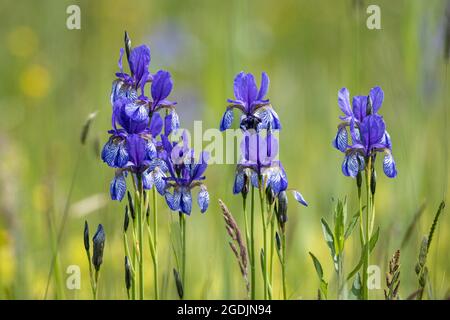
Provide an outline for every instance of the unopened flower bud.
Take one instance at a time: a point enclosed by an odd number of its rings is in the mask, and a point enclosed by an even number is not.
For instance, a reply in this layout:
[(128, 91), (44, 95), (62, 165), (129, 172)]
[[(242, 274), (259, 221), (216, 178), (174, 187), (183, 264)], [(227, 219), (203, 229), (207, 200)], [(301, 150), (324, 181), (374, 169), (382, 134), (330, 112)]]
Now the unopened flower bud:
[(124, 227), (123, 225), (124, 231), (124, 233), (126, 233), (129, 225), (129, 219), (128, 206), (125, 207), (124, 223)]
[(84, 230), (84, 246), (86, 251), (89, 251), (90, 247), (89, 238), (89, 229), (87, 221), (85, 221)]
[(131, 268), (129, 260), (127, 256), (125, 256), (125, 281), (126, 289), (130, 291), (132, 279)]
[(375, 193), (376, 189), (376, 172), (374, 168), (372, 168), (371, 177), (370, 189), (371, 191), (372, 197)]
[(129, 206), (130, 214), (133, 220), (135, 219), (135, 210), (133, 200), (130, 192), (128, 191), (127, 190), (127, 194)]
[(93, 251), (92, 262), (96, 270), (99, 271), (101, 265), (103, 261), (103, 254), (105, 239), (105, 233), (102, 224), (99, 224), (96, 232), (92, 240), (93, 242)]

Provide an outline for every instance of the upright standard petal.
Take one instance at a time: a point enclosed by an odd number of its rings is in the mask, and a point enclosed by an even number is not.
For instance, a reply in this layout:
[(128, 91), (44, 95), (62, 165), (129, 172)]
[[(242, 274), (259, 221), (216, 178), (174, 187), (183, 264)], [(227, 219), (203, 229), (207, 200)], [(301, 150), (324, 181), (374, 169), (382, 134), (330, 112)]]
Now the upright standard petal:
[(220, 131), (224, 131), (230, 128), (233, 122), (234, 118), (233, 110), (232, 108), (228, 108), (225, 112), (221, 120), (220, 127)]
[(352, 116), (352, 110), (350, 104), (349, 92), (347, 88), (343, 87), (345, 88), (340, 89), (338, 93), (338, 104), (342, 112), (347, 116)]
[(153, 114), (150, 123), (149, 130), (153, 138), (155, 138), (161, 133), (163, 126), (163, 121), (159, 113), (157, 113), (157, 112)]
[(361, 139), (366, 148), (371, 148), (372, 145), (379, 143), (382, 139), (385, 133), (385, 125), (384, 121), (382, 117), (378, 115), (373, 114), (366, 117), (360, 125), (360, 129)]
[(140, 84), (144, 81), (146, 81), (145, 76), (148, 72), (148, 68), (151, 60), (150, 49), (147, 45), (142, 45), (133, 49), (130, 54), (129, 61), (130, 70), (132, 74), (136, 80), (136, 84)]
[(201, 213), (205, 213), (208, 208), (209, 204), (209, 194), (205, 186), (203, 185), (202, 185), (198, 194), (197, 200)]
[(264, 72), (262, 72), (261, 79), (261, 83), (260, 87), (256, 100), (263, 100), (268, 91), (269, 85), (269, 79), (268, 75)]
[(118, 173), (117, 173), (111, 182), (110, 187), (110, 191), (111, 199), (121, 201), (123, 198), (126, 192), (126, 182), (124, 174), (122, 172)]
[(376, 86), (370, 90), (369, 96), (371, 101), (373, 113), (377, 113), (379, 109), (380, 109), (384, 99), (384, 93), (381, 87)]
[(168, 97), (171, 91), (173, 86), (173, 82), (171, 76), (169, 72), (161, 70), (154, 75), (153, 80), (151, 87), (151, 94), (153, 101), (153, 108), (155, 108), (160, 102)]
[(354, 118), (360, 122), (362, 122), (367, 115), (367, 96), (354, 96), (353, 99), (353, 112)]

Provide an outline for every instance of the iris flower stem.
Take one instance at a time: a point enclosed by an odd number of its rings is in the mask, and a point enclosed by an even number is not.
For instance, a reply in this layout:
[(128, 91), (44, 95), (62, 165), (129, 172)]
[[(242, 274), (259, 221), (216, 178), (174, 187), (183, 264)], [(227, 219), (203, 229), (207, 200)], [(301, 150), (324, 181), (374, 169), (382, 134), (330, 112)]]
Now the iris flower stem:
[(143, 235), (144, 229), (143, 231), (144, 224), (143, 226), (144, 221), (143, 217), (145, 213), (144, 202), (144, 197), (143, 193), (142, 180), (139, 175), (137, 181), (138, 183), (136, 195), (136, 199), (135, 203), (138, 204), (137, 216), (138, 228), (138, 240), (139, 262), (139, 299), (142, 300), (144, 299), (144, 270), (143, 239)]
[(262, 224), (263, 232), (263, 250), (264, 254), (263, 257), (262, 266), (264, 286), (264, 300), (267, 300), (269, 291), (268, 284), (269, 286), (268, 279), (268, 270), (267, 255), (268, 257), (267, 250), (267, 230), (265, 212), (265, 206), (264, 189), (265, 181), (263, 181), (263, 178), (260, 178), (259, 194), (260, 196), (260, 204)]
[[(242, 195), (243, 203), (243, 209), (245, 224), (245, 232), (247, 248), (251, 272), (252, 275), (253, 271), (253, 267), (252, 269), (253, 262), (251, 252), (252, 248), (250, 248), (250, 240), (249, 225), (247, 211), (247, 197), (246, 195)], [(253, 301), (255, 299), (254, 294), (254, 286), (253, 281), (251, 281), (250, 296)]]
[(95, 291), (95, 285), (93, 275), (92, 265), (91, 261), (90, 252), (89, 250), (86, 250), (87, 257), (89, 268), (90, 281), (93, 298), (95, 299), (96, 294)]
[(281, 242), (282, 248), (282, 261), (281, 266), (282, 270), (282, 282), (283, 296), (283, 300), (285, 300), (287, 299), (286, 278), (286, 272), (285, 268), (286, 262), (286, 236), (284, 231), (281, 232), (282, 236), (282, 244)]
[[(132, 261), (130, 264), (132, 271), (131, 283), (132, 289), (130, 294), (130, 290), (127, 289), (127, 296), (129, 300), (132, 299), (134, 299), (133, 294), (133, 288), (135, 285), (135, 280), (134, 267)], [(128, 238), (126, 232), (124, 232), (123, 235), (123, 240), (125, 256), (130, 257), (130, 252), (128, 242)]]
[(186, 221), (185, 216), (184, 214), (180, 212), (179, 215), (180, 226), (182, 251), (181, 264), (181, 271), (183, 292), (184, 292), (183, 296), (187, 295), (186, 294), (186, 286), (185, 288), (186, 279), (185, 275), (186, 275), (185, 271), (186, 263)]
[(273, 278), (273, 259), (275, 247), (275, 241), (274, 243), (275, 237), (275, 230), (274, 217), (272, 213), (272, 208), (269, 204), (268, 209), (268, 215), (270, 218), (270, 223), (271, 227), (270, 234), (270, 246), (269, 275), (269, 283), (272, 288)]
[(157, 206), (156, 187), (154, 186), (152, 190), (153, 220), (154, 227), (153, 225), (154, 247), (154, 251), (155, 251), (153, 260), (154, 268), (154, 281), (155, 299), (158, 300), (159, 298), (159, 285), (158, 258), (158, 221)]
[(371, 209), (371, 193), (370, 189), (371, 179), (371, 172), (372, 160), (370, 156), (369, 158), (366, 170), (366, 195), (367, 199), (366, 208), (365, 231), (365, 239), (366, 239), (364, 247), (365, 253), (364, 251), (363, 274), (363, 300), (369, 300), (368, 279), (368, 269), (370, 261), (370, 232), (369, 225)]
[(94, 300), (97, 300), (98, 294), (98, 281), (100, 272), (99, 270), (95, 270), (95, 274), (94, 278), (95, 276), (94, 285)]
[(251, 187), (251, 207), (250, 228), (250, 253), (251, 259), (250, 257), (251, 271), (251, 299), (254, 300), (256, 299), (256, 277), (255, 258), (254, 237), (254, 213), (255, 205), (254, 207), (255, 189), (253, 185)]

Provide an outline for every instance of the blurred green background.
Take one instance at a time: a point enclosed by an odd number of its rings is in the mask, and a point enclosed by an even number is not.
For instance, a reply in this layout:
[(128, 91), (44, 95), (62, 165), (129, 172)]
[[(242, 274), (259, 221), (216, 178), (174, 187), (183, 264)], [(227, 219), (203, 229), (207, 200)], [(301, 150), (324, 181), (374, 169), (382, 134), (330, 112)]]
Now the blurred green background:
[[(401, 251), (401, 295), (404, 299), (418, 287), (414, 269), (422, 237), (427, 233), (440, 201), (448, 198), (449, 102), (448, 61), (444, 57), (448, 19), (445, 14), (448, 1), (375, 1), (381, 8), (381, 30), (368, 30), (366, 24), (368, 3), (364, 1), (293, 0), (289, 1), (246, 0), (216, 1), (199, 0), (131, 1), (21, 1), (1, 0), (0, 8), (0, 299), (57, 299), (54, 274), (46, 291), (53, 252), (52, 243), (67, 205), (68, 214), (59, 251), (60, 278), (65, 282), (68, 265), (79, 265), (81, 269), (81, 290), (63, 290), (67, 299), (91, 299), (87, 264), (82, 239), (84, 219), (89, 221), (92, 234), (98, 222), (104, 224), (107, 238), (99, 294), (102, 299), (126, 298), (123, 271), (122, 221), (125, 203), (109, 201), (109, 183), (114, 173), (100, 160), (98, 152), (107, 138), (111, 111), (109, 96), (125, 29), (129, 32), (134, 45), (145, 43), (152, 49), (151, 73), (163, 68), (171, 72), (175, 83), (172, 98), (178, 102), (177, 109), (184, 127), (191, 128), (194, 120), (202, 120), (204, 129), (218, 126), (228, 98), (233, 96), (233, 77), (241, 70), (254, 73), (259, 81), (261, 72), (266, 71), (272, 81), (268, 95), (282, 120), (281, 159), (288, 174), (290, 186), (299, 189), (311, 205), (302, 209), (291, 200), (288, 228), (288, 291), (292, 299), (316, 299), (319, 282), (307, 252), (312, 250), (321, 261), (332, 292), (335, 284), (333, 268), (320, 226), (321, 216), (330, 220), (335, 198), (349, 197), (349, 215), (357, 210), (355, 182), (341, 174), (342, 154), (330, 146), (338, 123), (337, 91), (345, 85), (353, 95), (366, 94), (371, 87), (379, 84), (385, 91), (385, 101), (381, 110), (391, 135), (399, 174), (395, 180), (384, 177), (378, 162), (377, 211), (376, 223), (381, 229), (381, 236), (371, 262), (380, 266), (383, 278), (389, 257), (398, 249), (417, 210), (424, 204), (425, 209), (415, 225), (412, 236)], [(203, 216), (196, 210), (188, 219), (187, 298), (199, 299), (244, 298), (245, 293), (238, 267), (231, 252), (217, 200), (222, 198), (243, 227), (240, 197), (232, 195), (234, 165), (211, 165), (207, 172), (207, 183), (211, 197), (210, 210)], [(431, 247), (428, 263), (435, 298), (448, 297), (450, 276), (449, 215), (444, 212)], [(174, 217), (160, 198), (161, 266), (165, 298), (176, 298), (169, 241), (169, 224)], [(75, 3), (81, 7), (81, 30), (67, 30), (66, 7)], [(350, 271), (359, 258), (359, 241), (356, 231), (346, 248), (346, 270)], [(80, 133), (87, 114), (99, 110), (85, 146), (80, 145)], [(383, 299), (382, 290), (374, 290), (371, 297)], [(151, 299), (152, 285), (149, 273), (146, 284)], [(274, 297), (281, 296), (277, 286)]]

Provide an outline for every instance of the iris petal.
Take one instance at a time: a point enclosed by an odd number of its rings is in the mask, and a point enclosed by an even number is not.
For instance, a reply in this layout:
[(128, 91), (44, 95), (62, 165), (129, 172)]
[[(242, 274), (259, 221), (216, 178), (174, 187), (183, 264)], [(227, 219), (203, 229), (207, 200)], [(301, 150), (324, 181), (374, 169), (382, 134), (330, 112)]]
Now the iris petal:
[(308, 206), (308, 204), (301, 193), (299, 191), (295, 190), (293, 190), (293, 194), (295, 199), (301, 204), (305, 206)]
[(349, 92), (347, 88), (346, 89), (345, 87), (338, 91), (338, 104), (340, 108), (345, 115), (350, 116), (352, 115), (352, 110), (350, 106)]
[(373, 112), (374, 114), (377, 113), (379, 109), (380, 109), (384, 99), (384, 93), (383, 91), (380, 87), (376, 86), (370, 90), (369, 96), (371, 100)]
[(121, 201), (123, 198), (126, 192), (126, 182), (123, 173), (119, 173), (121, 174), (116, 174), (110, 185), (110, 191), (111, 199)]
[(201, 211), (201, 213), (205, 213), (208, 208), (209, 204), (209, 194), (206, 188), (207, 187), (202, 186), (198, 194), (198, 196), (197, 201)]
[(338, 130), (338, 131), (334, 140), (333, 141), (333, 145), (334, 147), (342, 152), (344, 152), (346, 149), (348, 145), (348, 133), (346, 128), (344, 127), (340, 127)]
[(190, 215), (192, 208), (192, 197), (191, 192), (189, 188), (183, 188), (182, 192), (181, 197), (180, 207), (182, 212), (188, 215)]
[(233, 193), (236, 194), (240, 193), (242, 191), (244, 184), (245, 179), (244, 178), (244, 172), (241, 170), (236, 173), (235, 178), (233, 189)]
[(397, 173), (396, 164), (391, 152), (388, 150), (387, 150), (384, 157), (383, 166), (384, 173), (385, 173), (387, 177), (392, 178), (396, 177), (397, 175)]
[(233, 110), (230, 108), (226, 110), (221, 120), (220, 127), (220, 131), (224, 131), (230, 128), (234, 119), (234, 117)]

